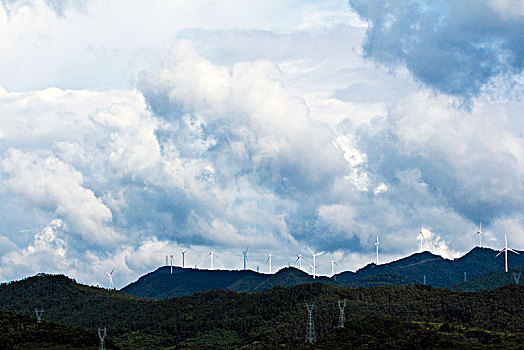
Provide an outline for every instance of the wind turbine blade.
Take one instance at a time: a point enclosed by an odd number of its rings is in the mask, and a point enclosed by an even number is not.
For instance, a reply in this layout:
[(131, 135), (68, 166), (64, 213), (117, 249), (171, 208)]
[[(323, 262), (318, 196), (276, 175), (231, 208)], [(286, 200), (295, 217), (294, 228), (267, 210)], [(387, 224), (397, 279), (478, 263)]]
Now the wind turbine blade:
[(508, 251), (510, 251), (518, 255), (520, 254), (516, 251), (512, 249), (508, 248)]
[(299, 261), (300, 257), (297, 256), (297, 258), (295, 262), (295, 263)]
[(317, 256), (327, 253), (324, 251), (321, 252), (316, 254), (316, 256)]
[(305, 247), (312, 253), (310, 254), (314, 255), (314, 253), (309, 247)]
[(495, 257), (497, 257), (505, 251), (503, 250), (499, 252)]
[(111, 276), (113, 272), (114, 272), (115, 268), (113, 268), (110, 274)]

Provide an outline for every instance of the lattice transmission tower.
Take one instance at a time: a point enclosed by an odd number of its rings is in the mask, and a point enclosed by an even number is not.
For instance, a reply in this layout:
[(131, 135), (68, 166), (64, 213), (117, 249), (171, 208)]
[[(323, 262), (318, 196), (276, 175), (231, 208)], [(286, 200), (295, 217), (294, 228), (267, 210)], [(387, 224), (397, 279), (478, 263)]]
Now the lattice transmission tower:
[(344, 310), (346, 306), (346, 299), (342, 300), (338, 300), (338, 305), (340, 312), (339, 318), (339, 322), (338, 327), (340, 328), (344, 328), (344, 324), (346, 320), (345, 317)]
[(107, 334), (106, 328), (104, 327), (103, 329), (99, 328), (98, 329), (98, 334), (100, 342), (99, 348), (100, 350), (104, 350), (106, 349), (105, 344), (105, 340), (104, 340)]
[(519, 282), (522, 272), (519, 272), (518, 274), (515, 272), (513, 272), (513, 276), (515, 281), (515, 285), (516, 283), (518, 286)]
[(308, 321), (306, 333), (306, 337), (305, 338), (307, 343), (312, 343), (316, 341), (316, 337), (315, 332), (313, 320), (313, 309), (315, 305), (313, 304), (307, 304), (306, 302), (306, 305), (308, 313)]
[(39, 310), (35, 308), (35, 312), (37, 319), (37, 323), (40, 323), (42, 319), (42, 315), (44, 311), (45, 310), (41, 309)]

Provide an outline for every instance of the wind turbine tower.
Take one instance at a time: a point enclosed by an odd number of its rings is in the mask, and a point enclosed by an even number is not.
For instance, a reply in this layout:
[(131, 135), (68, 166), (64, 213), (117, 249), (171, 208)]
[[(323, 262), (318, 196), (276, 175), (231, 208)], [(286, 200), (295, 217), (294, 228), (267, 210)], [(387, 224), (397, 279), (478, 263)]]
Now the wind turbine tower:
[(482, 248), (482, 234), (483, 234), (481, 226), (481, 222), (479, 222), (479, 231), (475, 234), (479, 235), (479, 247)]
[(379, 265), (379, 236), (377, 232), (375, 247), (376, 245), (376, 265)]
[(519, 253), (509, 248), (508, 249), (507, 239), (507, 235), (505, 232), (505, 247), (494, 257), (498, 257), (503, 251), (505, 254), (505, 271), (507, 274), (508, 270), (508, 251), (510, 251), (518, 255)]
[(315, 280), (316, 276), (316, 256), (319, 256), (325, 253), (325, 251), (323, 251), (319, 253), (314, 253), (308, 246), (307, 249), (311, 252), (313, 259), (313, 264), (312, 266), (311, 264), (313, 277)]
[(209, 257), (210, 255), (210, 262), (211, 270), (215, 269), (214, 268), (213, 261), (213, 257), (217, 255), (215, 254), (211, 251), (210, 251), (208, 255)]
[(173, 256), (171, 253), (170, 258), (170, 272), (172, 275), (173, 271)]
[(245, 271), (247, 268), (248, 256), (247, 256), (249, 245), (246, 248), (246, 250), (242, 251), (243, 259), (243, 265)]
[(269, 264), (269, 272), (271, 275), (272, 271), (272, 254), (268, 254), (268, 258), (266, 262), (270, 263)]
[(185, 253), (191, 248), (186, 249), (186, 250), (181, 252), (182, 254), (182, 268), (186, 267), (185, 266)]
[(418, 239), (420, 239), (420, 252), (423, 252), (423, 243), (425, 243), (425, 241), (423, 233), (423, 225), (421, 225), (420, 233), (419, 234)]
[(330, 262), (331, 262), (331, 276), (332, 278), (335, 274), (335, 267), (333, 266), (338, 265), (333, 258)]
[(304, 258), (300, 252), (297, 256), (297, 258), (295, 262), (295, 263), (298, 262), (299, 268), (301, 271), (302, 269), (302, 267), (301, 263), (302, 259), (306, 260), (306, 261), (308, 260)]
[(113, 278), (112, 280), (112, 275), (115, 269), (114, 267), (110, 273), (106, 273), (107, 276), (109, 281), (109, 289), (114, 289)]

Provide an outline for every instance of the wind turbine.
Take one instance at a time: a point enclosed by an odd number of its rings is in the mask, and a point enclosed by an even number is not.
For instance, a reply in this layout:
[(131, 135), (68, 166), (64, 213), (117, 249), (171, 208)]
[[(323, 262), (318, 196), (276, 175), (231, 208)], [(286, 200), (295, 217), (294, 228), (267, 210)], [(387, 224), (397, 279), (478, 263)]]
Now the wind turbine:
[(181, 252), (182, 254), (182, 268), (186, 267), (185, 266), (185, 253), (191, 248), (186, 249), (186, 250)]
[(335, 270), (334, 265), (338, 265), (333, 258), (330, 262), (331, 262), (331, 276), (332, 278), (335, 274)]
[(297, 258), (295, 262), (296, 263), (297, 261), (299, 265), (299, 269), (302, 270), (302, 264), (301, 266), (302, 259), (303, 259), (309, 262), (300, 252), (298, 255), (297, 253)]
[(482, 248), (482, 234), (483, 234), (481, 226), (481, 222), (479, 222), (479, 231), (475, 234), (479, 235), (479, 247)]
[(375, 247), (376, 245), (376, 265), (379, 265), (379, 236), (377, 232)]
[(109, 289), (114, 289), (113, 278), (112, 280), (112, 275), (115, 269), (114, 267), (110, 273), (106, 273), (107, 276), (109, 281)]
[(210, 251), (208, 255), (209, 257), (210, 255), (210, 260), (211, 270), (214, 269), (213, 264), (213, 256), (217, 257), (218, 258), (214, 252)]
[(507, 236), (505, 232), (505, 247), (494, 257), (498, 257), (503, 251), (505, 254), (505, 271), (507, 274), (508, 270), (508, 251), (510, 251), (518, 255), (519, 253), (509, 248), (508, 247), (507, 240)]
[(423, 225), (421, 225), (420, 233), (418, 237), (416, 238), (419, 239), (420, 239), (420, 252), (423, 252), (423, 243), (425, 243), (425, 239), (423, 233)]
[(307, 249), (311, 252), (313, 259), (313, 263), (312, 265), (310, 264), (312, 268), (312, 272), (314, 280), (316, 277), (316, 256), (319, 256), (325, 253), (325, 251), (323, 251), (319, 253), (314, 253), (308, 246)]
[(244, 270), (246, 270), (247, 266), (248, 258), (247, 254), (249, 246), (249, 244), (246, 248), (246, 250), (242, 251), (243, 257), (243, 262)]
[(173, 254), (171, 254), (170, 257), (170, 272), (172, 275), (173, 269)]
[(273, 254), (268, 254), (268, 257), (266, 261), (267, 262), (269, 263), (269, 272), (271, 275), (272, 271), (272, 257), (276, 257), (279, 258), (276, 256), (271, 255)]

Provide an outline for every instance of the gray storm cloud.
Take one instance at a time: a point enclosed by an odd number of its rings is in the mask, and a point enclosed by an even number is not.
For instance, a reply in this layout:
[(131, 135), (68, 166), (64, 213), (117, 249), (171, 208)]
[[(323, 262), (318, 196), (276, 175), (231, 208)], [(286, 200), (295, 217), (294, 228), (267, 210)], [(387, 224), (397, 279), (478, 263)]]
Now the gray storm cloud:
[[(234, 16), (206, 25), (214, 16), (200, 18), (202, 25), (179, 30), (169, 25), (185, 23), (178, 8), (155, 12), (161, 19), (121, 1), (107, 9), (104, 1), (95, 1), (87, 13), (67, 12), (73, 2), (63, 2), (64, 17), (52, 10), (54, 2), (3, 1), (4, 5), (18, 8), (8, 20), (0, 6), (0, 28), (9, 40), (0, 43), (10, 55), (3, 61), (4, 72), (17, 72), (0, 82), (0, 130), (0, 260), (0, 278), (11, 279), (43, 269), (78, 276), (84, 281), (99, 283), (115, 265), (115, 281), (119, 286), (162, 264), (165, 256), (190, 247), (189, 264), (207, 267), (210, 248), (220, 254), (220, 268), (241, 268), (241, 251), (249, 243), (253, 264), (265, 262), (269, 251), (280, 257), (282, 267), (306, 245), (332, 253), (343, 269), (354, 269), (372, 261), (375, 236), (380, 232), (384, 261), (416, 252), (419, 227), (424, 223), (430, 249), (449, 258), (474, 247), (476, 227), (481, 220), (486, 232), (486, 244), (499, 248), (501, 232), (507, 231), (516, 249), (524, 243), (523, 199), (524, 155), (522, 103), (520, 94), (508, 95), (503, 86), (494, 86), (491, 97), (481, 92), (494, 79), (510, 79), (518, 85), (521, 8), (510, 1), (473, 2), (350, 2), (369, 24), (368, 30), (343, 1), (309, 2), (228, 2), (230, 7), (262, 5), (268, 19), (257, 23), (261, 11), (240, 19)], [(192, 14), (208, 13), (209, 2), (177, 2)], [(84, 61), (85, 48), (100, 48), (101, 60)], [(468, 111), (455, 107), (459, 98), (476, 96)], [(136, 17), (161, 26), (142, 28), (135, 38)], [(368, 58), (391, 66), (408, 67), (391, 74)], [(147, 52), (146, 58), (126, 67), (126, 59), (135, 60), (137, 51)], [(101, 90), (93, 90), (86, 76), (101, 84)], [(274, 18), (275, 12), (284, 13), (289, 22)], [(471, 18), (460, 14), (460, 7), (471, 10)], [(120, 21), (123, 32), (113, 30), (114, 21)], [(324, 273), (329, 273), (329, 264), (319, 260)], [(24, 76), (30, 84), (12, 85)], [(10, 62), (25, 66), (19, 73)], [(111, 20), (95, 26), (104, 15)], [(162, 10), (172, 2), (156, 3)], [(70, 78), (77, 90), (68, 90)], [(363, 41), (366, 55), (360, 54)]]
[(467, 98), (477, 95), (492, 78), (499, 76), (510, 77), (521, 72), (524, 66), (524, 18), (520, 9), (523, 3), (514, 0), (514, 6), (507, 1), (472, 0), (458, 1), (435, 1), (419, 0), (397, 1), (391, 0), (381, 1), (349, 0), (350, 5), (369, 25), (363, 47), (365, 54), (379, 63), (394, 67), (404, 65), (417, 79), (441, 92)]

